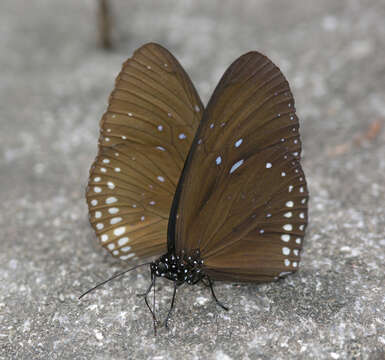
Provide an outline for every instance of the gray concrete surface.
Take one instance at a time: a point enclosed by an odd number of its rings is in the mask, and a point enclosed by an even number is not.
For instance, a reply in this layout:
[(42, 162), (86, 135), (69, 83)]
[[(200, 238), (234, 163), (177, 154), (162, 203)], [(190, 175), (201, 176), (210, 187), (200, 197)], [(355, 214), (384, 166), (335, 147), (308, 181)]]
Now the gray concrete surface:
[[(385, 239), (385, 129), (385, 2), (359, 0), (290, 1), (203, 1), (112, 1), (116, 17), (115, 37), (116, 49), (108, 54), (96, 48), (95, 1), (55, 0), (24, 1), (2, 0), (0, 6), (0, 359), (377, 359), (385, 359), (384, 279)], [(122, 63), (136, 47), (151, 40), (162, 43), (175, 53), (191, 75), (205, 102), (228, 64), (243, 52), (254, 49), (264, 52), (280, 66), (289, 79), (295, 95), (304, 145), (304, 164), (311, 194), (309, 229), (300, 272), (280, 282), (264, 285), (217, 284), (217, 296), (232, 308), (228, 313), (217, 308), (204, 287), (186, 287), (180, 291), (169, 331), (162, 329), (154, 339), (151, 319), (142, 301), (134, 295), (144, 290), (148, 282), (148, 269), (139, 270), (80, 301), (76, 298), (86, 289), (124, 267), (99, 248), (88, 223), (84, 192), (89, 167), (95, 155), (99, 120), (106, 106), (107, 97)], [(163, 283), (159, 289), (160, 316), (164, 316), (172, 293), (171, 284)]]

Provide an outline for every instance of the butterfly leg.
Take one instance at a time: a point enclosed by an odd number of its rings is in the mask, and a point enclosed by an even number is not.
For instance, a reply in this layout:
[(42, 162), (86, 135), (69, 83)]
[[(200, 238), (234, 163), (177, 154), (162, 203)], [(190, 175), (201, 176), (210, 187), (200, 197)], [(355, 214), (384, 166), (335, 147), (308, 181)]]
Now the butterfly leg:
[[(208, 279), (209, 286), (211, 290), (212, 295), (217, 304), (218, 305), (224, 309), (224, 310), (228, 311), (230, 309), (224, 305), (218, 300), (216, 296), (213, 288), (213, 284), (210, 278), (207, 275), (207, 281)], [(205, 284), (204, 281), (203, 283)]]
[(168, 328), (168, 321), (170, 317), (171, 313), (173, 309), (176, 295), (176, 291), (178, 286), (178, 284), (175, 280), (174, 285), (174, 290), (171, 305), (165, 321), (165, 327)]
[[(136, 294), (137, 297), (144, 297), (148, 295), (149, 291), (147, 288), (146, 292), (142, 293)], [(152, 283), (151, 281), (150, 288), (149, 288), (151, 291), (152, 285), (153, 281)]]
[(156, 324), (157, 322), (156, 317), (154, 312), (155, 310), (155, 306), (153, 311), (148, 302), (147, 296), (150, 292), (153, 286), (154, 288), (154, 307), (155, 305), (155, 276), (152, 276), (152, 280), (150, 285), (145, 294), (140, 294), (144, 296), (145, 302), (153, 318), (154, 333), (156, 337)]
[(141, 297), (146, 297), (148, 295), (155, 283), (155, 276), (152, 272), (151, 274), (151, 282), (149, 287), (144, 293), (136, 294), (136, 296)]

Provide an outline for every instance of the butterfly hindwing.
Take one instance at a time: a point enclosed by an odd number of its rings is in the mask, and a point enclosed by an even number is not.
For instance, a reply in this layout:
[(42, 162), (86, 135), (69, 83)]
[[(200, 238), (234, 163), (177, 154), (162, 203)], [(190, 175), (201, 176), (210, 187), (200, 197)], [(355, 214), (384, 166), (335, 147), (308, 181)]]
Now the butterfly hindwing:
[(175, 247), (177, 252), (199, 249), (205, 264), (205, 272), (214, 279), (244, 281), (268, 281), (298, 269), (299, 256), (307, 220), (307, 203), (308, 193), (304, 174), (299, 163), (301, 148), (298, 119), (295, 113), (294, 100), (287, 81), (279, 69), (265, 56), (255, 51), (242, 56), (231, 65), (220, 81), (205, 111), (179, 184), (172, 215), (175, 222)]
[(108, 108), (100, 123), (99, 153), (91, 168), (86, 195), (89, 208), (90, 221), (101, 243), (111, 254), (124, 260), (132, 258), (158, 255), (166, 251), (168, 217), (176, 186), (195, 133), (201, 119), (203, 106), (190, 79), (173, 55), (158, 44), (146, 44), (137, 50), (132, 57), (125, 62), (116, 80), (115, 87), (110, 97)]

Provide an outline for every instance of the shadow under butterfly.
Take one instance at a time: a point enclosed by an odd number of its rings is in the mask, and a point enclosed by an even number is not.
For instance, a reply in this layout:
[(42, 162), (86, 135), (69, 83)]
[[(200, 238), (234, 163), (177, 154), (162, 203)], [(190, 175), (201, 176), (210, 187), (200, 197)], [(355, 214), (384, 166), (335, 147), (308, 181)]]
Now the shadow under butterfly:
[[(298, 118), (295, 113), (294, 100), (287, 81), (279, 69), (265, 56), (255, 51), (244, 54), (229, 67), (221, 79), (205, 109), (189, 77), (174, 56), (159, 44), (149, 43), (136, 50), (133, 56), (124, 63), (111, 94), (107, 111), (100, 122), (99, 152), (91, 168), (86, 194), (90, 221), (102, 245), (115, 257), (125, 260), (135, 260), (157, 256), (157, 260), (136, 266), (116, 275), (86, 292), (83, 296), (106, 282), (142, 265), (151, 265), (151, 283), (144, 296), (146, 304), (151, 312), (156, 332), (155, 301), (155, 282), (157, 277), (164, 277), (174, 282), (174, 291), (170, 308), (165, 323), (166, 327), (174, 303), (177, 288), (182, 284), (195, 284), (202, 282), (209, 287), (216, 302), (226, 309), (216, 298), (212, 284), (214, 280), (244, 282), (267, 282), (279, 279), (297, 270), (307, 222), (307, 202), (309, 197), (304, 173), (299, 162), (301, 149)], [(155, 303), (150, 307), (147, 297), (153, 287)]]

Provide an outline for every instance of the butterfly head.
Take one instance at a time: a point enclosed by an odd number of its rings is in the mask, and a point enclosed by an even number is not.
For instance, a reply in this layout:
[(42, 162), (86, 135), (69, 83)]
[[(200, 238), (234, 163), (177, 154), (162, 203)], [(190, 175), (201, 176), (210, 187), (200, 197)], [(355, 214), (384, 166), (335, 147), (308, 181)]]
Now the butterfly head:
[(154, 276), (164, 277), (170, 280), (180, 283), (194, 284), (201, 280), (204, 276), (204, 273), (202, 269), (203, 261), (200, 256), (199, 250), (194, 250), (187, 254), (184, 253), (180, 255), (166, 254), (150, 264), (151, 271)]

